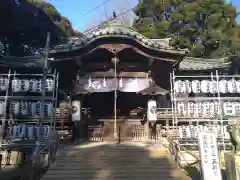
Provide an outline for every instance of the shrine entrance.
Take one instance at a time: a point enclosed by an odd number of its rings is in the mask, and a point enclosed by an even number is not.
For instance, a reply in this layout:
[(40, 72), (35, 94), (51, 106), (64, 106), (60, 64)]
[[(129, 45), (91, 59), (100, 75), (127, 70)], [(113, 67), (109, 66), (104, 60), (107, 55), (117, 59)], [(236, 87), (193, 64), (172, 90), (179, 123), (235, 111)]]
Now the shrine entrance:
[[(86, 95), (84, 95), (83, 105), (81, 105), (85, 108), (90, 108), (92, 113), (92, 114), (96, 120), (107, 119), (105, 120), (110, 120), (114, 119), (114, 92), (96, 92), (98, 93), (93, 93)], [(125, 117), (126, 118), (132, 118), (131, 112), (138, 109), (142, 109), (147, 107), (148, 97), (143, 95), (131, 92), (117, 92), (116, 103), (117, 114), (117, 118)], [(139, 114), (139, 119), (141, 118)]]
[[(88, 139), (91, 141), (97, 141), (102, 140), (107, 141), (118, 140), (116, 141), (132, 140), (133, 129), (136, 125), (141, 125), (142, 121), (144, 120), (145, 110), (147, 108), (148, 96), (143, 95), (131, 92), (117, 92), (116, 101), (114, 101), (115, 96), (115, 92), (98, 92), (96, 93), (92, 93), (84, 96), (83, 105), (84, 108), (90, 109), (91, 113), (91, 119), (89, 119), (88, 124), (85, 128), (88, 132)], [(115, 108), (114, 103), (116, 103), (116, 118), (115, 115)], [(116, 131), (117, 133), (117, 138), (113, 136)], [(145, 131), (143, 128), (141, 130)]]

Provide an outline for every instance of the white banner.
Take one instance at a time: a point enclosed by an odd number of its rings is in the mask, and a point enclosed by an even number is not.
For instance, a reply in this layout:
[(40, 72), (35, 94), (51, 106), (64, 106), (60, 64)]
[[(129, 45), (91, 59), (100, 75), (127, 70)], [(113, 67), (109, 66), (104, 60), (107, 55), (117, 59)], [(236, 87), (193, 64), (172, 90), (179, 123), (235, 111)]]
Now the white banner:
[(157, 113), (156, 112), (157, 104), (155, 100), (149, 100), (148, 103), (147, 116), (147, 120), (150, 121), (156, 121), (157, 119)]
[(221, 172), (219, 162), (219, 158), (218, 154), (217, 143), (216, 134), (212, 133), (202, 132), (204, 131), (199, 131), (198, 133), (198, 137), (199, 149), (201, 161), (201, 165), (203, 180), (222, 180)]
[(81, 102), (79, 100), (75, 100), (73, 101), (72, 102), (72, 121), (80, 121), (81, 119)]

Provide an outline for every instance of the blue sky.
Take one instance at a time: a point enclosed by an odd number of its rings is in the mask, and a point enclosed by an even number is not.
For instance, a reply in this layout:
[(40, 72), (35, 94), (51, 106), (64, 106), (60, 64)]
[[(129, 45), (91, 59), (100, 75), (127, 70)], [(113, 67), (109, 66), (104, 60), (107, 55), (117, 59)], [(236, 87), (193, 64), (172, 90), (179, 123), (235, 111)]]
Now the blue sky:
[[(54, 5), (62, 15), (66, 16), (72, 23), (74, 28), (82, 32), (87, 29), (97, 25), (102, 21), (103, 21), (108, 17), (112, 16), (112, 13), (114, 9), (117, 13), (120, 13), (132, 8), (137, 4), (138, 0), (109, 0), (105, 5), (98, 8), (90, 13), (87, 13), (95, 7), (107, 0), (45, 0), (47, 1)], [(240, 11), (240, 0), (232, 0), (232, 4), (237, 7), (239, 13)], [(121, 17), (121, 18), (128, 19), (133, 19), (134, 14), (130, 12)], [(240, 17), (238, 17), (238, 21), (240, 24)], [(231, 0), (227, 0), (225, 1), (231, 2)]]
[[(103, 21), (108, 17), (112, 16), (113, 9), (114, 10), (120, 13), (132, 8), (137, 4), (138, 0), (109, 0), (105, 5), (98, 8), (90, 13), (88, 13), (90, 10), (106, 1), (107, 0), (44, 0), (54, 5), (57, 9), (62, 15), (67, 17), (72, 23), (74, 28), (80, 31), (83, 31), (94, 26), (98, 25), (101, 21)], [(126, 14), (124, 18), (128, 19), (133, 17), (131, 12)]]

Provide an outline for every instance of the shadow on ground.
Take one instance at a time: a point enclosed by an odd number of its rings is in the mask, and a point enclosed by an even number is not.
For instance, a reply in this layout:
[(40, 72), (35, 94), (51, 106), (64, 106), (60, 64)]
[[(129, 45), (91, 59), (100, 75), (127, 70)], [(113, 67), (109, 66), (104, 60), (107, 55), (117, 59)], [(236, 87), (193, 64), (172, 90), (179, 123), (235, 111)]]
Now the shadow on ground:
[(79, 179), (77, 180), (86, 179), (104, 180), (117, 179), (136, 179), (149, 180), (158, 179), (171, 180), (171, 179), (178, 180), (188, 179), (182, 177), (183, 173), (181, 170), (177, 170), (176, 166), (168, 156), (163, 152), (159, 149), (155, 150), (149, 150), (144, 147), (134, 145), (120, 144), (102, 144), (90, 143), (86, 144), (74, 146), (61, 151), (59, 156), (54, 167), (53, 167), (47, 172), (43, 178), (47, 180), (54, 179), (63, 180), (72, 179)]

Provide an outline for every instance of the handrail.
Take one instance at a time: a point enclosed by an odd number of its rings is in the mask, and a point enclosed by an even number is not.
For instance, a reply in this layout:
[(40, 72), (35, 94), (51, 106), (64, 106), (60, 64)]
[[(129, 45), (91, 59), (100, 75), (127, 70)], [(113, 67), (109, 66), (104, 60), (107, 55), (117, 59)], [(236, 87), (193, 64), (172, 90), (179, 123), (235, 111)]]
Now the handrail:
[(48, 144), (42, 148), (41, 149), (41, 145), (39, 143), (37, 144), (32, 156), (31, 171), (30, 180), (36, 180), (36, 178), (39, 174), (38, 175), (39, 170), (43, 167), (39, 167), (41, 166), (41, 154), (43, 154), (47, 149), (48, 151), (48, 169), (51, 166), (56, 157), (57, 147), (58, 149), (58, 142), (56, 138), (55, 140)]
[(168, 137), (167, 140), (168, 138), (169, 144), (169, 148), (170, 152), (174, 157), (175, 162), (182, 168), (183, 168), (183, 166), (180, 161), (180, 155), (182, 155), (181, 149), (183, 150), (190, 155), (196, 159), (194, 162), (190, 163), (188, 161), (184, 156), (181, 156), (183, 159), (187, 164), (187, 166), (191, 166), (199, 163), (200, 161), (199, 157), (195, 154), (190, 151), (186, 148), (177, 142), (175, 140)]

